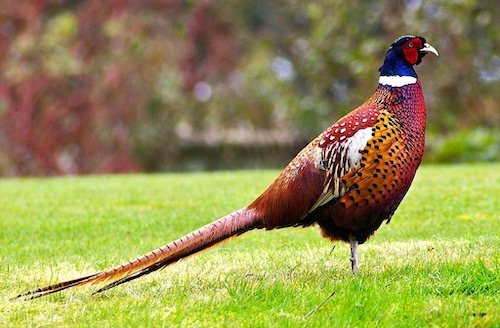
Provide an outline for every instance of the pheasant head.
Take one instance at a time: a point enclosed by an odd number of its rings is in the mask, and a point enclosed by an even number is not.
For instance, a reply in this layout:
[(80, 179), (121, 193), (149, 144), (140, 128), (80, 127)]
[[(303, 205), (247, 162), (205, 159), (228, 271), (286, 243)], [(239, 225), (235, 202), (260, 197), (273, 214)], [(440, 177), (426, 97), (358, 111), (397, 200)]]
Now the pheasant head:
[[(421, 36), (414, 36), (406, 35), (408, 36), (403, 36), (395, 40), (390, 47), (387, 53), (383, 64), (379, 70), (383, 81), (385, 77), (390, 77), (394, 76), (411, 78), (410, 80), (416, 79), (417, 75), (413, 67), (413, 66), (421, 63), (422, 59), (426, 54), (431, 53), (439, 57), (438, 51), (432, 46)], [(400, 80), (404, 81), (404, 79), (400, 79)]]

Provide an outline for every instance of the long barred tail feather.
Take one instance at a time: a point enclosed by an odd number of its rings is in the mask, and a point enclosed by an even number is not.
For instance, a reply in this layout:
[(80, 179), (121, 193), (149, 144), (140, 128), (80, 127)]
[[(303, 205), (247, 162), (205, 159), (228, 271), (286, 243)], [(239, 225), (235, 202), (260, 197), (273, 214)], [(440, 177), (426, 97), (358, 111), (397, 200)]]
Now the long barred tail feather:
[(93, 282), (98, 274), (94, 274), (92, 275), (86, 276), (79, 278), (59, 283), (44, 287), (38, 288), (18, 295), (13, 299), (23, 298), (26, 300), (31, 300), (63, 290), (69, 288), (76, 286), (83, 285)]
[(109, 283), (93, 293), (96, 294), (163, 268), (184, 258), (217, 245), (230, 237), (234, 237), (255, 228), (260, 227), (260, 218), (256, 212), (252, 209), (244, 208), (213, 222), (174, 241), (129, 262), (101, 272), (75, 279), (32, 290), (18, 295), (14, 298), (22, 298), (26, 300), (31, 300), (72, 287), (90, 284)]

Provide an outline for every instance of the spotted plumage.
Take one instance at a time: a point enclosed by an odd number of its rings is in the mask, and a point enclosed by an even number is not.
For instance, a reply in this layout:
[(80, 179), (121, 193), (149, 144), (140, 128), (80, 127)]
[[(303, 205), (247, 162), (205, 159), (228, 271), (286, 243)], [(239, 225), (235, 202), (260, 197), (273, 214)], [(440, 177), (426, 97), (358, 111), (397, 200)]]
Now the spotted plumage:
[(379, 85), (374, 94), (363, 104), (328, 128), (301, 151), (287, 166), (273, 183), (256, 200), (246, 207), (211, 223), (181, 238), (125, 264), (94, 274), (33, 290), (19, 295), (18, 297), (32, 299), (72, 287), (86, 284), (109, 283), (96, 292), (100, 292), (163, 268), (179, 260), (211, 247), (231, 237), (238, 236), (251, 229), (262, 228), (268, 229), (318, 224), (324, 236), (332, 240), (342, 240), (350, 243), (352, 271), (358, 271), (357, 254), (357, 245), (366, 241), (385, 220), (389, 221), (408, 190), (423, 156), (426, 112), (421, 85), (412, 65), (418, 65), (427, 53), (439, 54), (420, 36), (403, 36), (395, 41), (388, 51), (380, 71)]
[[(343, 168), (339, 173), (335, 159), (342, 155), (330, 156), (328, 149), (339, 149), (338, 144), (331, 145), (325, 142), (325, 156), (335, 168), (334, 173), (330, 168), (328, 179), (333, 179), (335, 188), (329, 189), (330, 195), (327, 199), (338, 199), (332, 209), (331, 218), (320, 218), (320, 224), (329, 238), (349, 241), (349, 235), (353, 234), (359, 242), (363, 242), (379, 227), (383, 220), (389, 220), (409, 187), (423, 154), (425, 125), (425, 109), (421, 95), (421, 87), (418, 82), (404, 89), (381, 86), (372, 98), (352, 113), (340, 121), (350, 121), (352, 116), (361, 118), (369, 126), (359, 125), (348, 130), (351, 138), (364, 131), (369, 131), (369, 137), (362, 140), (363, 147), (348, 150), (357, 154), (353, 163), (347, 162), (341, 163)], [(409, 122), (419, 126), (417, 130)], [(323, 138), (329, 138), (326, 134)]]

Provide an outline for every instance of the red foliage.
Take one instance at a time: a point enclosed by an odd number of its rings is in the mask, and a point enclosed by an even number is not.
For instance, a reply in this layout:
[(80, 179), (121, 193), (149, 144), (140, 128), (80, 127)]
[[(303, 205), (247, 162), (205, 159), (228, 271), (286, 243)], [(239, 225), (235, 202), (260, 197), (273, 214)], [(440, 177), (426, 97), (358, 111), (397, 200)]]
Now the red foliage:
[[(179, 0), (120, 1), (106, 2), (95, 0), (75, 3), (67, 1), (31, 1), (3, 0), (0, 4), (0, 119), (0, 142), (4, 159), (0, 161), (0, 175), (46, 175), (143, 171), (143, 166), (134, 156), (131, 135), (143, 111), (154, 98), (155, 70), (148, 67), (148, 62), (136, 63), (144, 58), (134, 48), (134, 38), (142, 41), (156, 38), (161, 40), (162, 29), (169, 25), (161, 22), (181, 11), (187, 15), (184, 61), (180, 63), (185, 91), (190, 94), (197, 81), (226, 75), (235, 68), (237, 54), (236, 39), (232, 34), (230, 24), (212, 14), (212, 1), (204, 1), (193, 4), (191, 8)], [(50, 22), (55, 16), (67, 12), (77, 21), (76, 35), (62, 47), (82, 65), (74, 71), (68, 69), (54, 73), (47, 66), (47, 57), (55, 56), (44, 48)], [(124, 24), (127, 33), (109, 34), (107, 30), (110, 21)], [(26, 39), (29, 46), (27, 51), (17, 49)], [(16, 72), (9, 76), (8, 70)], [(57, 64), (58, 57), (52, 59)], [(155, 16), (148, 20), (147, 15)]]
[[(0, 142), (3, 146), (2, 153), (7, 157), (0, 165), (0, 174), (15, 175), (35, 175), (78, 174), (96, 172), (128, 172), (141, 170), (141, 165), (133, 158), (129, 137), (130, 126), (133, 122), (140, 96), (135, 94), (125, 67), (104, 65), (104, 72), (93, 72), (86, 67), (76, 74), (66, 73), (62, 75), (52, 74), (43, 67), (44, 54), (31, 53), (27, 56), (14, 50), (13, 42), (23, 36), (36, 38), (35, 46), (41, 46), (39, 39), (43, 36), (46, 19), (59, 10), (66, 10), (64, 1), (29, 1), (3, 0), (0, 5), (0, 65), (8, 56), (18, 56), (22, 66), (34, 67), (33, 71), (24, 72), (14, 78), (0, 76)], [(86, 1), (71, 9), (73, 14), (77, 17), (78, 25), (76, 40), (69, 49), (81, 62), (90, 63), (102, 60), (102, 54), (109, 51), (111, 39), (102, 33), (103, 26), (109, 19), (146, 8), (157, 10), (169, 10), (179, 5), (180, 1), (145, 1), (140, 3), (124, 1), (112, 2)]]
[(183, 70), (184, 89), (187, 91), (192, 91), (197, 82), (216, 77), (219, 74), (225, 76), (234, 70), (237, 62), (238, 54), (237, 40), (231, 31), (231, 25), (220, 17), (214, 17), (211, 1), (201, 1), (195, 8), (187, 23), (187, 36), (185, 57), (182, 64)]

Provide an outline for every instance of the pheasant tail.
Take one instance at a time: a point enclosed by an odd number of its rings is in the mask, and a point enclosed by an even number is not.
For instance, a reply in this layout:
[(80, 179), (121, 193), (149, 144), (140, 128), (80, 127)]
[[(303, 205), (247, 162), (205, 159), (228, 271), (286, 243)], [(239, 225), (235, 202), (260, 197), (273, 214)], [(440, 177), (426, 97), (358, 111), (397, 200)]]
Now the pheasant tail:
[(71, 280), (36, 289), (21, 294), (15, 297), (29, 300), (34, 299), (72, 287), (90, 284), (109, 283), (96, 291), (98, 293), (163, 268), (179, 260), (212, 247), (222, 242), (231, 237), (234, 237), (259, 226), (260, 224), (260, 218), (253, 209), (244, 208), (213, 222), (174, 241), (148, 253), (129, 262), (101, 272)]

